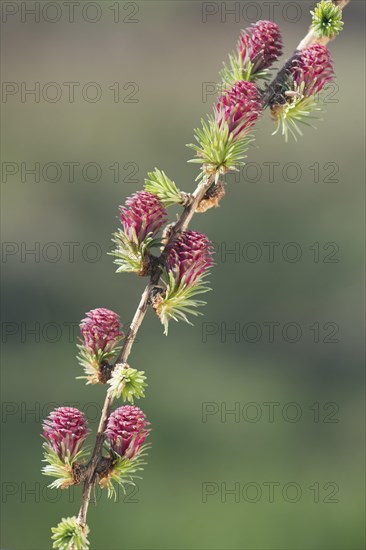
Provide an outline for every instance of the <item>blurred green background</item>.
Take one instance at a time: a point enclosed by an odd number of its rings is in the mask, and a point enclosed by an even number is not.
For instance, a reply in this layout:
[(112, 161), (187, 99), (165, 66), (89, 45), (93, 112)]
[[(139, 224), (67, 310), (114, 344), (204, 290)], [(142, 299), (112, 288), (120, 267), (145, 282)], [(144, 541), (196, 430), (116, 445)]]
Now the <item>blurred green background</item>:
[[(114, 503), (97, 493), (98, 506), (90, 505), (91, 548), (98, 550), (135, 549), (225, 549), (358, 550), (364, 548), (364, 436), (363, 311), (364, 49), (364, 2), (353, 0), (344, 13), (345, 31), (330, 47), (336, 64), (336, 85), (327, 89), (324, 119), (298, 141), (285, 144), (280, 136), (270, 137), (274, 127), (268, 112), (258, 126), (255, 144), (248, 153), (248, 168), (237, 177), (228, 176), (227, 193), (220, 209), (194, 217), (192, 228), (207, 233), (218, 249), (203, 317), (195, 319), (194, 326), (171, 324), (168, 339), (153, 312), (148, 313), (129, 363), (147, 372), (149, 385), (145, 401), (139, 402), (152, 424), (150, 457), (136, 492)], [(85, 412), (95, 433), (105, 387), (84, 387), (75, 355), (78, 334), (71, 331), (88, 310), (102, 306), (117, 310), (126, 326), (134, 314), (145, 280), (115, 273), (108, 251), (120, 204), (143, 184), (147, 171), (159, 166), (186, 191), (193, 191), (196, 168), (186, 162), (192, 154), (183, 145), (192, 141), (192, 130), (213, 104), (212, 86), (241, 29), (258, 18), (275, 20), (282, 28), (287, 57), (307, 31), (311, 2), (149, 2), (79, 2), (71, 24), (69, 9), (63, 3), (3, 2), (2, 49), (3, 84), (2, 197), (3, 250), (2, 259), (2, 548), (36, 550), (51, 548), (49, 529), (66, 516), (77, 514), (82, 489), (63, 493), (47, 490), (48, 479), (41, 475), (41, 421), (55, 405), (74, 403)], [(22, 3), (40, 10), (39, 22), (23, 10)], [(40, 181), (25, 171), (40, 163)], [(39, 97), (24, 94), (24, 90), (39, 86)], [(77, 163), (73, 182), (66, 163)], [(74, 102), (69, 99), (70, 82), (74, 82)], [(269, 177), (269, 163), (274, 163), (274, 178)], [(224, 11), (238, 8), (235, 16)]]

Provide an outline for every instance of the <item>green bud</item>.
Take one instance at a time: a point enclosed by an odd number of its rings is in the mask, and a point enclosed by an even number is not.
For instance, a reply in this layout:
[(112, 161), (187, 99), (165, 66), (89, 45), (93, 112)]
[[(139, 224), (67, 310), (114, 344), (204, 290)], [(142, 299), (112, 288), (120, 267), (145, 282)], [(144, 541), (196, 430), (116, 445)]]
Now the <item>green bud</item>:
[(120, 364), (115, 367), (113, 371), (112, 376), (108, 382), (110, 386), (109, 392), (114, 398), (118, 398), (122, 397), (123, 401), (128, 401), (133, 404), (134, 398), (138, 399), (142, 397), (145, 397), (144, 390), (147, 385), (145, 381), (144, 371), (138, 371), (130, 367), (126, 364)]
[(61, 522), (55, 527), (51, 529), (53, 534), (51, 538), (54, 540), (53, 547), (54, 549), (65, 550), (87, 550), (89, 547), (89, 542), (87, 538), (89, 531), (88, 526), (82, 527), (77, 521), (77, 519), (74, 515), (73, 517), (63, 518)]
[(330, 38), (337, 36), (341, 31), (344, 24), (342, 21), (342, 9), (336, 4), (331, 1), (333, 0), (323, 0), (315, 6), (315, 10), (310, 12), (313, 16), (312, 21), (312, 25), (318, 37), (323, 38), (323, 37)]

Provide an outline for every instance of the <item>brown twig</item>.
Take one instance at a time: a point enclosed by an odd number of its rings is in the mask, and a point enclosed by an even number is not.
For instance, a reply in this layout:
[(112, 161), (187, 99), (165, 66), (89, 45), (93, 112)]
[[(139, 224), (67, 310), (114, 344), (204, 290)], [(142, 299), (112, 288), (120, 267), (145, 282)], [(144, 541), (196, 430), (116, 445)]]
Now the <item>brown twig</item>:
[[(210, 176), (200, 182), (193, 194), (192, 199), (184, 209), (178, 220), (171, 228), (169, 237), (154, 269), (151, 275), (150, 280), (142, 295), (137, 309), (129, 328), (122, 348), (115, 365), (126, 363), (129, 356), (137, 334), (146, 314), (148, 308), (152, 290), (158, 285), (165, 264), (169, 246), (181, 232), (186, 230), (202, 198), (214, 182), (214, 178)], [(92, 456), (87, 468), (88, 473), (84, 483), (81, 506), (78, 517), (78, 522), (83, 528), (86, 524), (86, 517), (92, 491), (97, 478), (98, 465), (101, 459), (105, 432), (113, 401), (112, 395), (108, 393), (104, 403)], [(265, 104), (269, 104), (277, 89), (286, 74), (287, 69), (293, 58), (293, 55), (283, 66), (263, 93)], [(298, 45), (294, 53), (314, 43), (320, 43), (325, 44), (329, 42), (330, 38), (319, 39), (311, 27), (307, 34)], [(343, 9), (351, 0), (332, 0)]]
[[(209, 177), (200, 182), (192, 196), (194, 198), (187, 207), (185, 207), (180, 217), (171, 230), (169, 238), (159, 258), (159, 263), (156, 267), (151, 275), (150, 282), (146, 287), (142, 295), (137, 309), (126, 336), (120, 353), (116, 361), (115, 365), (126, 363), (135, 340), (138, 331), (144, 319), (148, 308), (151, 292), (159, 282), (163, 267), (165, 263), (169, 245), (173, 242), (180, 233), (186, 230), (195, 212), (197, 206), (204, 195), (213, 182), (213, 178)], [(88, 473), (83, 488), (82, 503), (78, 517), (78, 521), (80, 525), (85, 526), (86, 522), (86, 517), (93, 486), (96, 481), (97, 468), (101, 458), (104, 439), (104, 435), (114, 398), (109, 392), (106, 397), (101, 415), (96, 441), (91, 459), (88, 466)]]

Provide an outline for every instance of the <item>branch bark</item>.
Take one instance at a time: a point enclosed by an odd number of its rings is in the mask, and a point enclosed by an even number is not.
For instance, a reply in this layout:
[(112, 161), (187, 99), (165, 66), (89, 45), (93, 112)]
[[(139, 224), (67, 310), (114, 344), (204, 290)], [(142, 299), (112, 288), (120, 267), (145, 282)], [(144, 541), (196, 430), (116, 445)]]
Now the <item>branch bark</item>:
[[(184, 209), (178, 220), (171, 229), (170, 235), (160, 256), (159, 261), (150, 278), (149, 283), (144, 290), (137, 309), (129, 328), (122, 348), (115, 365), (126, 363), (131, 352), (138, 331), (145, 317), (149, 304), (151, 292), (159, 282), (167, 257), (169, 246), (181, 232), (186, 230), (194, 214), (199, 203), (214, 181), (214, 177), (210, 176), (200, 182), (192, 196), (193, 200)], [(93, 487), (97, 479), (97, 467), (101, 458), (105, 432), (113, 401), (113, 397), (107, 393), (102, 412), (93, 453), (87, 468), (87, 476), (83, 486), (82, 502), (78, 517), (78, 523), (84, 528), (86, 524), (86, 517)], [(270, 104), (271, 99), (286, 74), (287, 69), (297, 51), (316, 43), (326, 44), (331, 40), (327, 38), (319, 39), (310, 26), (309, 31), (299, 44), (293, 55), (278, 72), (276, 76), (263, 93), (263, 97), (266, 105)], [(350, 0), (331, 0), (342, 8), (347, 6)]]
[[(197, 206), (210, 186), (212, 185), (214, 179), (210, 177), (200, 182), (192, 196), (193, 198), (189, 205), (185, 207), (179, 219), (173, 226), (168, 240), (159, 258), (159, 263), (151, 276), (149, 284), (145, 288), (140, 300), (139, 304), (126, 336), (120, 353), (116, 361), (115, 365), (126, 363), (129, 356), (139, 329), (144, 319), (148, 308), (151, 292), (159, 282), (166, 259), (169, 246), (176, 238), (180, 233), (186, 230), (195, 212)], [(78, 517), (78, 523), (85, 528), (87, 512), (93, 487), (96, 481), (97, 467), (102, 455), (102, 451), (104, 439), (104, 435), (114, 398), (109, 394), (107, 394), (101, 415), (96, 441), (91, 459), (88, 465), (87, 474), (83, 489), (82, 502)]]

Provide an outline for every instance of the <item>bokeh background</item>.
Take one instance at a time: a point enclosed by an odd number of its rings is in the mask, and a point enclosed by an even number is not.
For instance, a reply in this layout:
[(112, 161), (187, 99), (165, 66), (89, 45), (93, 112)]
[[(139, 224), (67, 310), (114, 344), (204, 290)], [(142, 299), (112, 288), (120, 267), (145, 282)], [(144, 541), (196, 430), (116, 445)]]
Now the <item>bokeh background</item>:
[[(149, 311), (130, 359), (131, 366), (147, 371), (149, 387), (142, 407), (153, 425), (149, 462), (135, 492), (120, 496), (116, 504), (97, 492), (97, 506), (90, 505), (91, 548), (98, 550), (137, 549), (224, 549), (359, 550), (364, 548), (364, 434), (363, 312), (364, 48), (364, 2), (353, 0), (344, 13), (345, 31), (330, 47), (336, 64), (336, 84), (328, 88), (321, 104), (325, 109), (324, 120), (316, 123), (317, 130), (306, 129), (298, 143), (271, 136), (274, 127), (268, 112), (258, 126), (255, 143), (248, 153), (248, 167), (236, 177), (228, 176), (227, 194), (220, 209), (196, 216), (191, 227), (209, 234), (218, 251), (204, 314), (193, 326), (172, 323), (168, 339), (154, 314)], [(282, 27), (286, 58), (308, 30), (310, 2), (188, 2), (153, 1), (77, 3), (73, 22), (64, 3), (2, 2), (2, 78), (8, 93), (2, 98), (2, 272), (2, 548), (22, 550), (50, 549), (50, 530), (62, 517), (77, 514), (82, 490), (57, 492), (46, 489), (49, 480), (41, 475), (41, 421), (55, 405), (74, 403), (84, 410), (95, 433), (105, 387), (87, 387), (75, 377), (81, 374), (76, 359), (77, 325), (87, 310), (102, 306), (116, 310), (128, 325), (146, 281), (127, 275), (116, 275), (109, 251), (111, 235), (118, 225), (118, 205), (142, 186), (147, 172), (159, 166), (186, 191), (192, 191), (197, 173), (185, 144), (192, 141), (192, 130), (213, 104), (212, 89), (227, 53), (233, 49), (241, 29), (258, 18), (275, 20)], [(39, 21), (22, 10), (21, 4), (40, 10)], [(40, 165), (39, 181), (24, 170)], [(76, 82), (74, 101), (70, 101), (67, 82)], [(40, 85), (39, 98), (23, 92)], [(75, 163), (75, 178), (69, 177), (69, 163)], [(275, 163), (273, 179), (267, 163)], [(273, 339), (268, 330), (275, 322)], [(102, 96), (93, 102), (96, 89)], [(236, 16), (224, 11), (236, 8)]]

